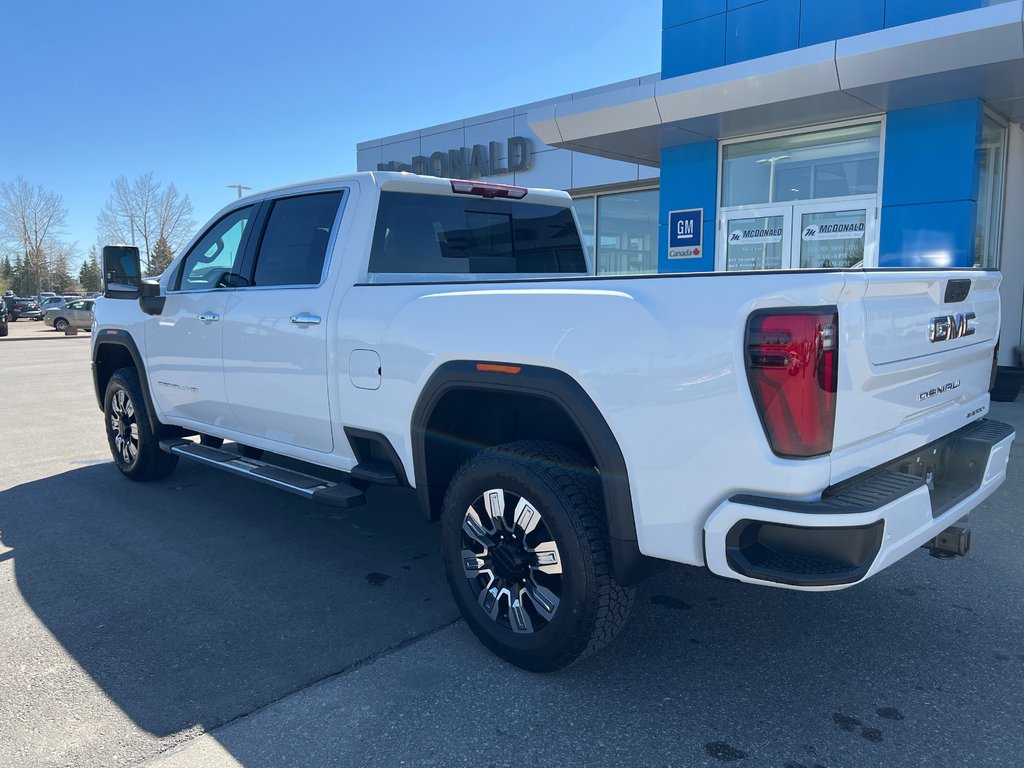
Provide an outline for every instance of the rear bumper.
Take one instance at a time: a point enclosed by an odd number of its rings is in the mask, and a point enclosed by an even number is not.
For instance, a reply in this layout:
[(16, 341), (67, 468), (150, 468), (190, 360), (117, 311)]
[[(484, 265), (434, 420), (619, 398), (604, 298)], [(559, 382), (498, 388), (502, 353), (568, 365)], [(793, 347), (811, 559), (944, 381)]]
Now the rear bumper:
[(710, 570), (718, 575), (742, 581), (805, 590), (834, 590), (854, 585), (882, 570), (924, 544), (971, 511), (1003, 483), (1015, 430), (1007, 424), (983, 419), (893, 462), (826, 491), (820, 501), (796, 501), (750, 495), (734, 495), (712, 513), (704, 527), (705, 560)]

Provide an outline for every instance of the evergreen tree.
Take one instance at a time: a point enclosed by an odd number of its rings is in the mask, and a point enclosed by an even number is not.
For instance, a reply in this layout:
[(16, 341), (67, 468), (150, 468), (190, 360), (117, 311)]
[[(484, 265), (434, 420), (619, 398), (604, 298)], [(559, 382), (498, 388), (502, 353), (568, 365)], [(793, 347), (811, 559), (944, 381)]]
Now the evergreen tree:
[(98, 260), (95, 246), (92, 246), (88, 260), (84, 261), (79, 272), (79, 280), (82, 290), (87, 291), (98, 291), (102, 290), (102, 275)]
[(29, 271), (26, 266), (26, 262), (20, 254), (16, 257), (13, 271), (12, 290), (16, 296), (23, 296), (27, 295), (30, 281)]
[(149, 260), (149, 275), (154, 276), (161, 274), (170, 264), (173, 259), (174, 255), (166, 239), (161, 236), (158, 240), (155, 248)]
[(0, 291), (12, 289), (14, 278), (14, 267), (11, 262), (9, 256), (5, 256), (2, 262), (0, 262)]
[(60, 293), (73, 287), (74, 280), (70, 274), (67, 259), (63, 254), (58, 254), (54, 260), (54, 265), (50, 275), (50, 286), (53, 291)]

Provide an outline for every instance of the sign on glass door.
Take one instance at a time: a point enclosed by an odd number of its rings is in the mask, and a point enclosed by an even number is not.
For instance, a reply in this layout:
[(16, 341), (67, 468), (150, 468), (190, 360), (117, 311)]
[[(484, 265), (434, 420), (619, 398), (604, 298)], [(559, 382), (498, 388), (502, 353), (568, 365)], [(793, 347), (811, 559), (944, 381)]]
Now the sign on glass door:
[(801, 214), (800, 235), (800, 268), (848, 268), (863, 262), (865, 253), (866, 231), (866, 209), (857, 210), (814, 212)]
[(784, 245), (786, 225), (785, 215), (776, 215), (728, 219), (725, 226), (726, 242), (726, 269), (730, 271), (749, 270), (780, 269), (784, 267), (785, 249)]

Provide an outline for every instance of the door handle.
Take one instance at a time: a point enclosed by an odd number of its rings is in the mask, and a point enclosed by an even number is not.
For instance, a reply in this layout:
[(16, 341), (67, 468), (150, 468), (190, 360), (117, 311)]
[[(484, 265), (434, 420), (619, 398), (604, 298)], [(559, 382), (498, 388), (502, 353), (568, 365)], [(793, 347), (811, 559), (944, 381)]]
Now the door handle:
[(220, 315), (215, 313), (201, 313), (196, 316), (200, 321), (207, 322), (207, 323), (221, 320), (220, 319)]
[(321, 316), (305, 313), (297, 314), (290, 317), (290, 322), (297, 325), (316, 325), (321, 323)]

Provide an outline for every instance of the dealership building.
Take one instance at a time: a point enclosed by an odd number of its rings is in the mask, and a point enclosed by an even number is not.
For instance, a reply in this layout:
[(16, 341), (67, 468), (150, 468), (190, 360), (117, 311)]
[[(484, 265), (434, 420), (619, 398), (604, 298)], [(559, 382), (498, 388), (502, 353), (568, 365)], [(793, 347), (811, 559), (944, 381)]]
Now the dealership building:
[(1000, 363), (1014, 364), (1013, 347), (1021, 345), (1024, 275), (1024, 0), (664, 0), (661, 36), (662, 72), (358, 144), (358, 170), (396, 170), (566, 190), (570, 194), (599, 274), (665, 273), (843, 267), (925, 267), (1000, 268), (1004, 274)]

